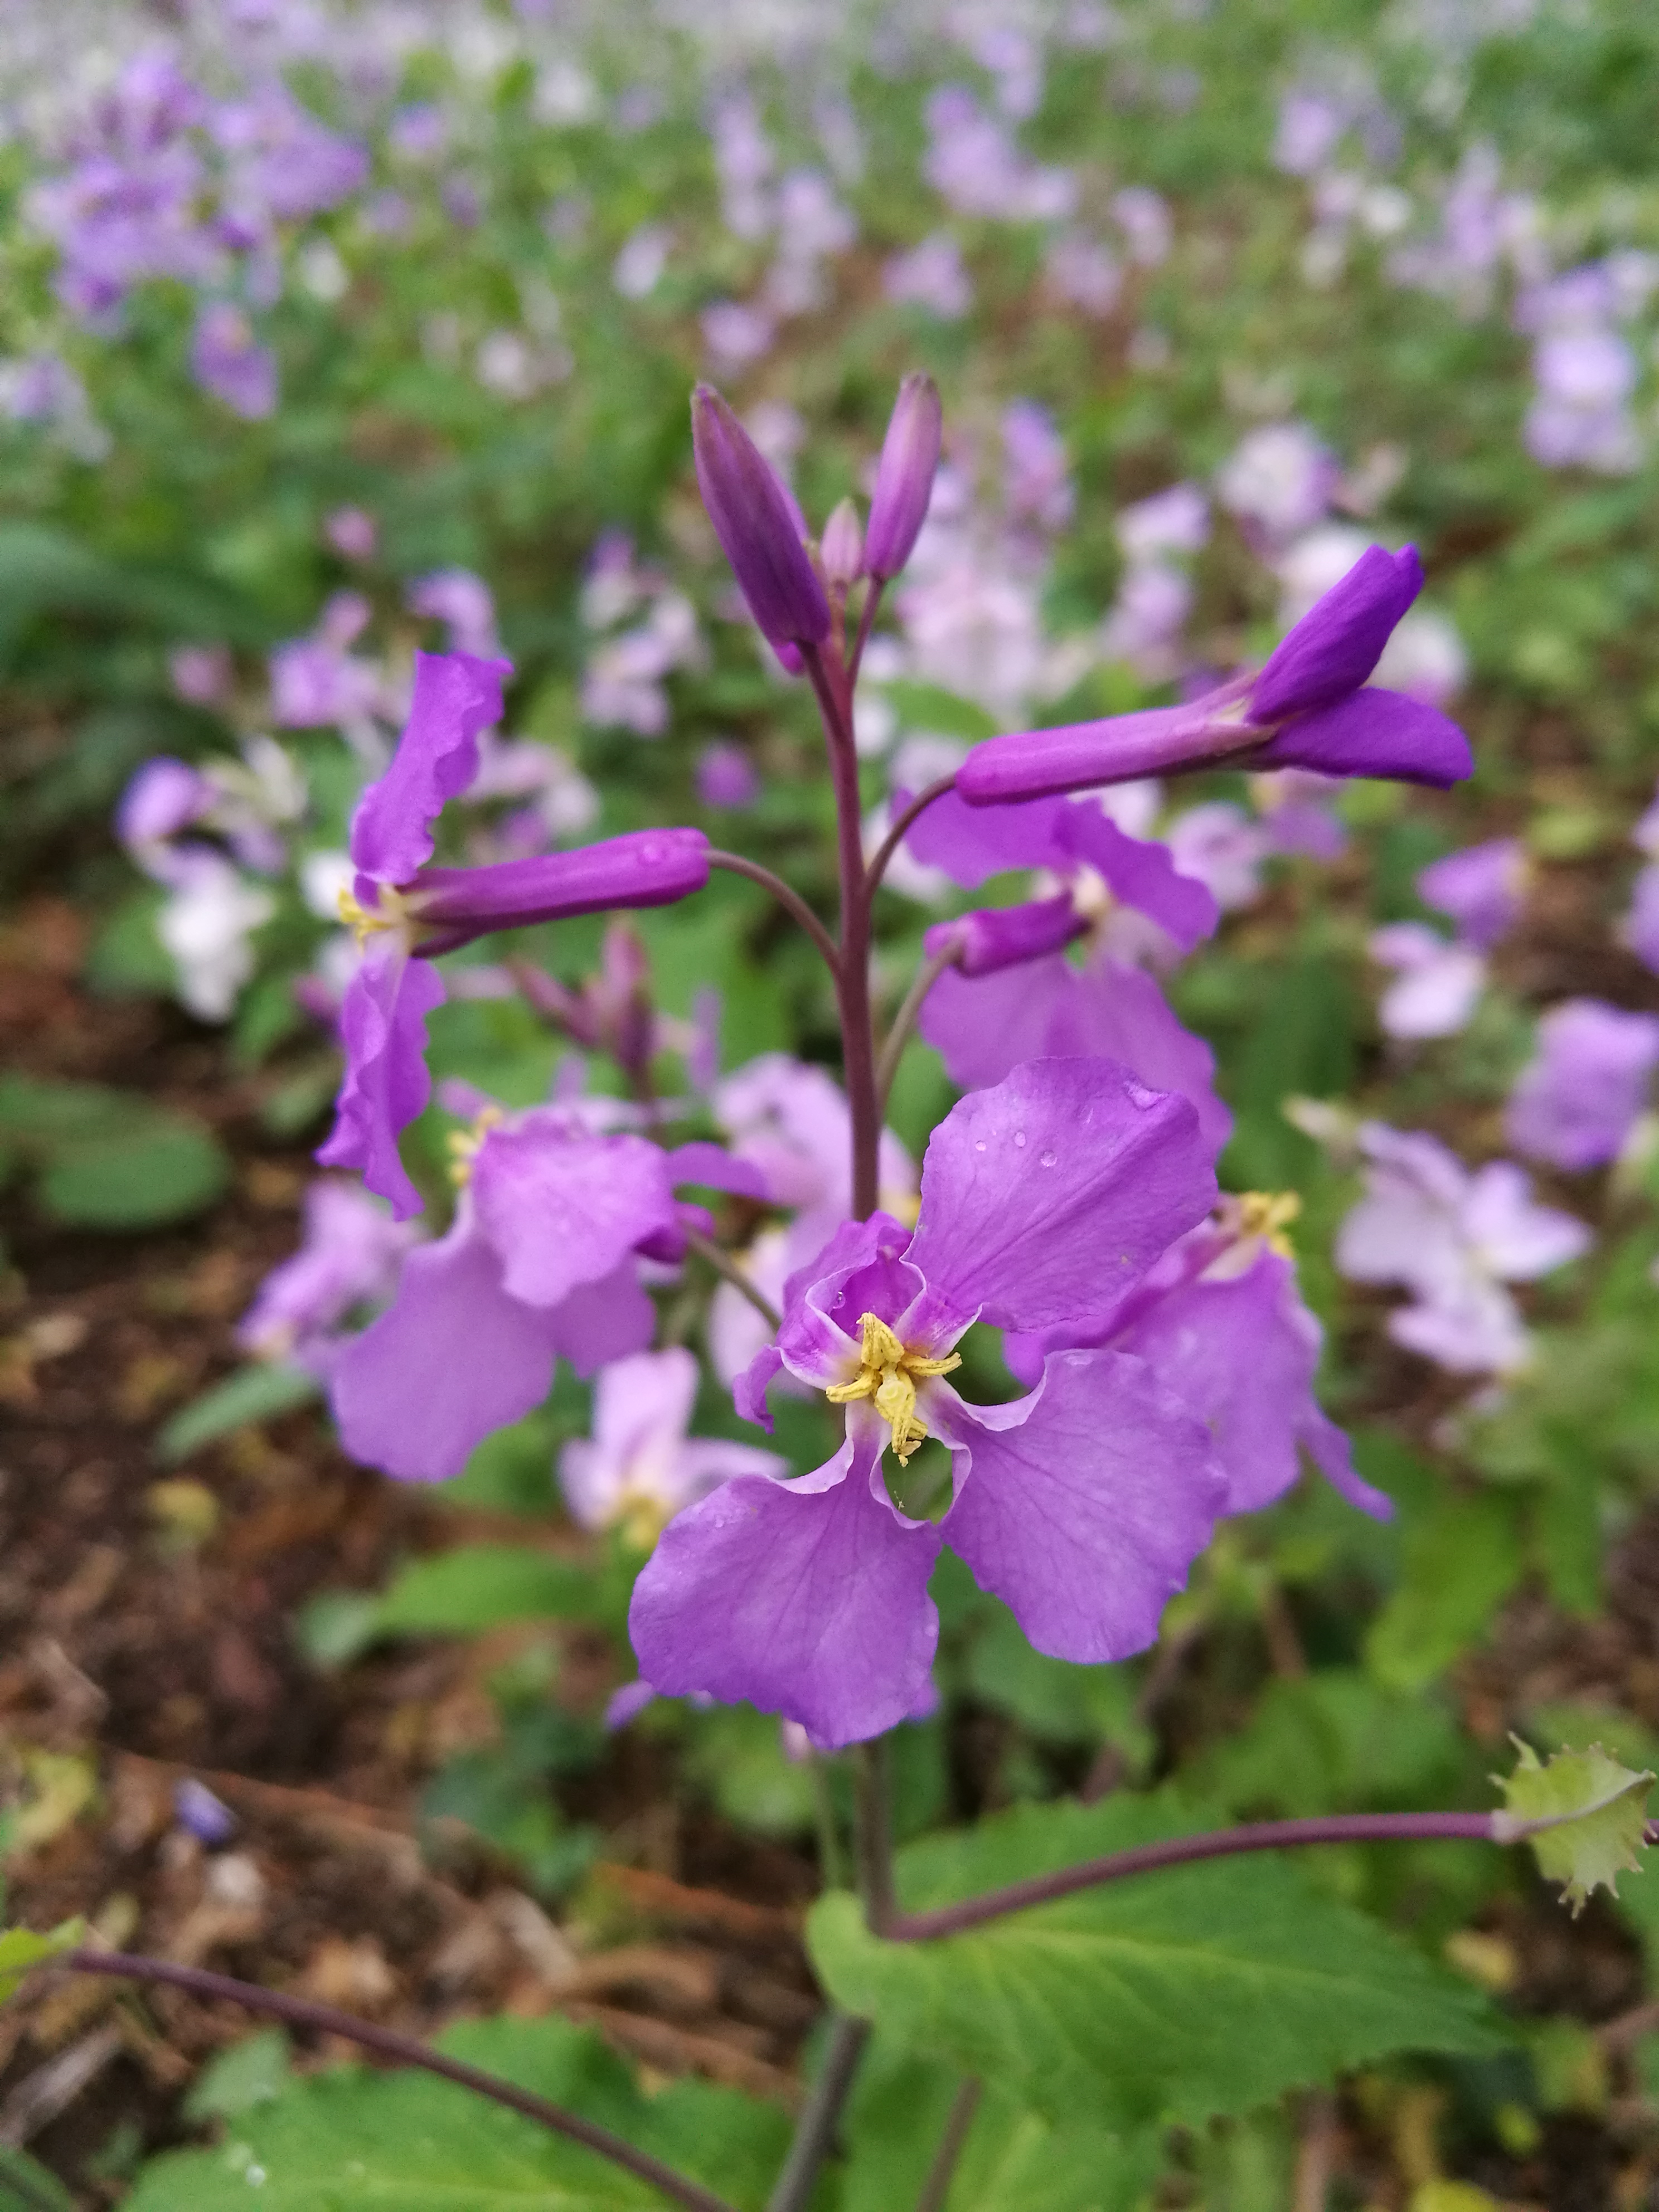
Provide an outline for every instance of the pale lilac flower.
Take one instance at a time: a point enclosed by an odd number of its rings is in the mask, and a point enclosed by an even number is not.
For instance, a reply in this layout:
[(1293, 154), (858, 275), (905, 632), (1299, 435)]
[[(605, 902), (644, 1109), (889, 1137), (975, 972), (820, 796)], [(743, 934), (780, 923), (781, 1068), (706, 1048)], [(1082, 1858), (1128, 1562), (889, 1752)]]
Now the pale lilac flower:
[(373, 517), (361, 507), (348, 506), (333, 510), (325, 520), (324, 535), (331, 549), (346, 559), (362, 562), (374, 559), (378, 546), (378, 527)]
[(159, 850), (208, 812), (213, 805), (214, 790), (204, 776), (189, 764), (167, 756), (158, 756), (143, 763), (129, 781), (117, 810), (114, 824), (117, 838), (141, 867), (154, 874), (162, 856)]
[(1165, 841), (1179, 873), (1204, 884), (1221, 912), (1239, 911), (1253, 904), (1261, 893), (1261, 866), (1274, 848), (1267, 831), (1230, 801), (1204, 802), (1176, 814), (1166, 826)]
[(778, 251), (763, 286), (766, 304), (780, 317), (792, 317), (811, 312), (824, 304), (823, 261), (850, 248), (859, 236), (856, 218), (838, 201), (828, 179), (816, 171), (796, 170), (786, 176), (779, 190), (777, 205)]
[(1004, 501), (1006, 512), (1016, 520), (1029, 520), (1052, 532), (1064, 528), (1072, 518), (1075, 499), (1065, 446), (1048, 410), (1031, 400), (1019, 399), (1004, 410), (1000, 425), (1005, 459)]
[(1310, 176), (1322, 167), (1346, 130), (1352, 118), (1348, 106), (1315, 91), (1293, 87), (1281, 100), (1272, 158), (1276, 167), (1291, 175)]
[(1525, 1156), (1570, 1171), (1581, 1171), (1616, 1160), (1648, 1103), (1652, 1074), (1659, 1061), (1659, 1018), (1623, 1011), (1595, 999), (1579, 998), (1553, 1006), (1539, 1022), (1534, 1054), (1517, 1079), (1507, 1108), (1506, 1127), (1510, 1143)]
[(580, 699), (583, 719), (596, 726), (623, 726), (647, 738), (659, 737), (667, 730), (671, 709), (665, 679), (677, 670), (700, 665), (706, 655), (691, 602), (675, 591), (656, 590), (643, 623), (606, 638), (592, 649), (584, 665)]
[(1512, 930), (1522, 911), (1528, 877), (1525, 848), (1518, 839), (1499, 839), (1455, 851), (1422, 870), (1415, 883), (1423, 902), (1452, 919), (1462, 941), (1480, 951), (1489, 950)]
[(1508, 1374), (1527, 1364), (1532, 1341), (1504, 1284), (1540, 1278), (1584, 1253), (1593, 1241), (1589, 1230), (1574, 1217), (1534, 1203), (1528, 1175), (1508, 1161), (1495, 1161), (1472, 1173), (1437, 1139), (1422, 1132), (1401, 1132), (1372, 1121), (1361, 1125), (1358, 1139), (1366, 1162), (1365, 1194), (1343, 1220), (1334, 1254), (1338, 1270), (1355, 1280), (1407, 1287), (1414, 1302), (1390, 1316), (1389, 1333), (1396, 1340), (1454, 1372)]
[(387, 145), (393, 154), (412, 162), (423, 164), (434, 161), (447, 149), (450, 137), (450, 122), (442, 109), (429, 102), (414, 102), (395, 110), (386, 127)]
[(1025, 222), (1063, 220), (1073, 213), (1077, 198), (1077, 183), (1068, 171), (1031, 165), (1021, 156), (1002, 125), (983, 112), (973, 94), (961, 86), (945, 86), (930, 94), (925, 109), (931, 145), (923, 162), (923, 176), (957, 212), (1001, 221)]
[(187, 1010), (205, 1022), (222, 1023), (231, 1018), (240, 988), (254, 974), (252, 934), (276, 911), (271, 894), (251, 885), (223, 855), (206, 845), (189, 844), (173, 848), (167, 865), (168, 895), (155, 918), (156, 936), (176, 965), (179, 999)]
[(696, 771), (696, 787), (699, 799), (706, 805), (719, 811), (744, 811), (754, 804), (760, 793), (760, 781), (745, 750), (730, 740), (717, 740), (704, 748), (699, 757)]
[(1119, 511), (1114, 531), (1128, 560), (1134, 564), (1160, 560), (1169, 556), (1195, 554), (1208, 542), (1211, 524), (1208, 500), (1200, 485), (1184, 481)]
[(1111, 212), (1124, 234), (1131, 259), (1142, 266), (1157, 267), (1167, 258), (1174, 240), (1173, 219), (1168, 203), (1152, 188), (1134, 186), (1120, 191), (1111, 201)]
[(343, 1326), (362, 1307), (382, 1305), (390, 1296), (416, 1233), (413, 1225), (393, 1221), (383, 1203), (342, 1179), (330, 1177), (315, 1180), (306, 1194), (301, 1248), (264, 1278), (254, 1303), (238, 1326), (237, 1339), (242, 1348), (266, 1359), (289, 1361), (325, 1377), (350, 1338)]
[(447, 630), (446, 651), (486, 660), (500, 655), (493, 596), (484, 581), (471, 571), (456, 568), (435, 571), (415, 580), (406, 589), (405, 602), (412, 614), (444, 623)]
[[(969, 1406), (942, 1379), (972, 1322), (1030, 1333), (1063, 1329), (1107, 1311), (1214, 1202), (1209, 1158), (1188, 1103), (1149, 1091), (1106, 1060), (1042, 1061), (960, 1103), (932, 1135), (915, 1235), (884, 1214), (848, 1227), (792, 1285), (782, 1331), (744, 1377), (738, 1402), (764, 1421), (766, 1383), (782, 1369), (848, 1407), (846, 1442), (824, 1467), (790, 1482), (738, 1476), (670, 1522), (635, 1588), (629, 1626), (642, 1676), (667, 1695), (702, 1691), (796, 1719), (826, 1747), (867, 1738), (901, 1721), (926, 1691), (939, 1626), (926, 1587), (942, 1543), (950, 1542), (983, 1587), (1008, 1603), (1038, 1650), (1097, 1663), (1144, 1649), (1225, 1505), (1227, 1486), (1206, 1427), (1137, 1358), (1105, 1349), (1054, 1352), (1034, 1393), (1008, 1406)], [(902, 1464), (931, 1431), (952, 1454), (955, 1499), (940, 1525), (912, 1519), (890, 1503), (881, 1466), (890, 1439)]]
[(257, 342), (246, 315), (232, 303), (221, 301), (204, 306), (198, 317), (191, 347), (191, 368), (198, 382), (232, 410), (246, 419), (261, 419), (274, 411), (277, 397), (277, 371), (274, 355)]
[(890, 258), (884, 269), (884, 289), (888, 298), (896, 303), (921, 305), (942, 320), (957, 320), (966, 314), (973, 303), (973, 286), (963, 264), (957, 241), (949, 233), (936, 232), (910, 251)]
[(176, 694), (189, 703), (204, 707), (218, 706), (226, 702), (234, 674), (229, 648), (222, 646), (198, 646), (177, 647), (169, 657), (169, 672)]
[(1045, 258), (1045, 275), (1049, 289), (1060, 299), (1096, 319), (1104, 319), (1115, 306), (1121, 292), (1122, 278), (1119, 262), (1108, 246), (1086, 233), (1074, 230), (1062, 233), (1050, 245)]
[(592, 1531), (619, 1526), (640, 1550), (650, 1549), (667, 1521), (723, 1481), (739, 1474), (774, 1479), (786, 1472), (787, 1463), (776, 1454), (748, 1443), (688, 1436), (698, 1383), (698, 1364), (690, 1352), (678, 1346), (659, 1352), (641, 1352), (601, 1368), (594, 1386), (592, 1436), (565, 1445), (559, 1461), (559, 1480), (571, 1516)]
[(1377, 963), (1395, 972), (1397, 979), (1384, 991), (1377, 1009), (1380, 1024), (1389, 1036), (1404, 1040), (1424, 1040), (1453, 1036), (1467, 1026), (1486, 982), (1487, 969), (1480, 952), (1468, 944), (1449, 940), (1425, 924), (1405, 921), (1373, 931), (1367, 945), (1370, 956)]
[(751, 96), (744, 90), (722, 100), (714, 109), (710, 124), (711, 141), (721, 185), (723, 217), (728, 229), (739, 239), (758, 239), (772, 226), (773, 214), (769, 185), (776, 161)]
[(269, 659), (272, 718), (280, 727), (302, 728), (333, 726), (347, 729), (363, 723), (387, 704), (385, 680), (374, 664), (350, 653), (349, 648), (372, 619), (370, 604), (358, 592), (332, 594), (311, 635), (277, 646)]
[(612, 266), (611, 281), (618, 295), (633, 301), (646, 299), (655, 289), (666, 265), (674, 234), (666, 224), (648, 222), (637, 227), (621, 248)]
[(1295, 422), (1266, 425), (1249, 432), (1216, 476), (1217, 494), (1223, 506), (1255, 530), (1269, 545), (1284, 544), (1325, 518), (1340, 471), (1335, 457), (1305, 424)]

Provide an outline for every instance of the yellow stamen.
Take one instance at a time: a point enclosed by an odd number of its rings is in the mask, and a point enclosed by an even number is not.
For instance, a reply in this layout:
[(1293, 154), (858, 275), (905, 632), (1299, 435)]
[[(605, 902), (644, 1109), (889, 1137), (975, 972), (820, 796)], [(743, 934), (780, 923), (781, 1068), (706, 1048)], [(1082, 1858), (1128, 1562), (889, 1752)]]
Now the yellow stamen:
[(489, 1130), (500, 1124), (505, 1117), (502, 1108), (491, 1104), (481, 1109), (468, 1130), (450, 1131), (446, 1138), (446, 1146), (452, 1156), (448, 1173), (456, 1188), (465, 1188), (471, 1179), (476, 1158)]
[(1300, 1214), (1303, 1200), (1296, 1192), (1269, 1193), (1252, 1192), (1241, 1194), (1237, 1200), (1239, 1232), (1242, 1237), (1262, 1236), (1272, 1251), (1286, 1260), (1294, 1257), (1293, 1244), (1285, 1230)]
[(937, 1360), (905, 1346), (887, 1323), (868, 1311), (861, 1316), (860, 1364), (856, 1376), (849, 1382), (828, 1388), (825, 1395), (832, 1403), (845, 1403), (868, 1397), (890, 1428), (892, 1450), (902, 1467), (929, 1433), (916, 1413), (916, 1380), (950, 1372), (962, 1364), (959, 1354)]
[(343, 888), (338, 894), (337, 906), (341, 922), (351, 930), (360, 950), (365, 947), (371, 935), (401, 927), (409, 928), (412, 919), (403, 895), (391, 886), (380, 886), (378, 890), (374, 907), (364, 908), (349, 888)]

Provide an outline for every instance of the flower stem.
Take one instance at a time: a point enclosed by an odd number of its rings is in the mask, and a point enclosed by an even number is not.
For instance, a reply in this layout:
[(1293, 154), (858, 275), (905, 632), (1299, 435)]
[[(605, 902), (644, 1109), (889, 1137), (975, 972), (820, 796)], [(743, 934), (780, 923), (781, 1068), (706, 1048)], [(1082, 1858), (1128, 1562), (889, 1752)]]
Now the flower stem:
[(804, 2212), (812, 2195), (820, 2167), (832, 2148), (836, 2129), (870, 2031), (869, 2022), (847, 2015), (836, 2015), (823, 2063), (799, 2119), (785, 2163), (768, 2201), (767, 2212)]
[(725, 1249), (702, 1231), (688, 1225), (682, 1228), (688, 1249), (696, 1252), (710, 1267), (741, 1293), (775, 1334), (781, 1325), (782, 1315), (742, 1270), (741, 1267)]
[(635, 2174), (687, 2212), (734, 2212), (726, 2201), (597, 2124), (489, 2074), (433, 2051), (417, 2040), (355, 2017), (331, 2006), (274, 1991), (209, 1971), (144, 1956), (82, 1948), (68, 1953), (54, 1964), (74, 1971), (175, 1987), (203, 1999), (234, 2002), (296, 2027), (341, 2036), (400, 2065), (418, 2068), (506, 2106)]
[(988, 1892), (957, 1903), (919, 1912), (902, 1912), (890, 1901), (885, 1911), (866, 1905), (870, 1926), (890, 1942), (918, 1942), (954, 1935), (1031, 1907), (1131, 1875), (1240, 1853), (1332, 1844), (1449, 1839), (1508, 1843), (1552, 1822), (1507, 1824), (1509, 1816), (1487, 1813), (1405, 1813), (1341, 1815), (1248, 1824), (1207, 1833), (1175, 1837), (1109, 1855)]
[(830, 933), (799, 894), (775, 872), (742, 855), (712, 848), (707, 855), (710, 868), (739, 875), (763, 887), (806, 933), (825, 961), (833, 977), (839, 978), (840, 956)]
[(896, 1013), (877, 1061), (875, 1079), (878, 1101), (884, 1114), (902, 1054), (929, 992), (946, 969), (955, 965), (960, 956), (960, 944), (953, 939), (919, 966)]
[(845, 1858), (829, 1771), (822, 1756), (815, 1749), (808, 1753), (808, 1767), (812, 1787), (815, 1825), (819, 1858), (820, 1878), (825, 1892), (848, 1887)]
[(885, 586), (884, 579), (872, 578), (867, 584), (856, 636), (847, 665), (849, 687), (856, 684), (864, 654)]
[(894, 821), (870, 862), (866, 875), (866, 893), (872, 897), (891, 860), (913, 823), (926, 809), (955, 787), (955, 774), (937, 779), (912, 799)]
[(887, 1935), (894, 1923), (906, 1917), (897, 1911), (893, 1869), (886, 1744), (884, 1739), (878, 1738), (854, 1747), (855, 1850), (859, 1885), (868, 1926), (879, 1934)]
[(977, 2109), (981, 2088), (977, 2078), (969, 2077), (963, 2081), (953, 2100), (944, 2132), (915, 2206), (915, 2212), (944, 2212), (951, 2183)]

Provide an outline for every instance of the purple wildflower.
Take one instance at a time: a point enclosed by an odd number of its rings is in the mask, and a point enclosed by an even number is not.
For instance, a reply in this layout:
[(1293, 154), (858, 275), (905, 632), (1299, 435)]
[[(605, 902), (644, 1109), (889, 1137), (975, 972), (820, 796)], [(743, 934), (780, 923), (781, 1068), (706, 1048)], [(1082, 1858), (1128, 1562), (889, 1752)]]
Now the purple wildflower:
[(959, 320), (973, 304), (973, 285), (963, 267), (957, 241), (949, 233), (934, 233), (909, 251), (892, 257), (884, 269), (884, 288), (888, 298), (896, 303), (913, 303), (925, 307), (942, 320)]
[(1528, 1176), (1510, 1161), (1493, 1161), (1472, 1174), (1440, 1141), (1423, 1132), (1401, 1132), (1376, 1122), (1361, 1124), (1358, 1139), (1366, 1163), (1366, 1191), (1339, 1229), (1334, 1257), (1340, 1272), (1360, 1282), (1402, 1285), (1414, 1302), (1390, 1316), (1389, 1333), (1396, 1340), (1454, 1372), (1508, 1374), (1527, 1364), (1532, 1342), (1504, 1284), (1537, 1279), (1583, 1254), (1592, 1242), (1591, 1231), (1574, 1217), (1534, 1203)]
[(421, 1199), (398, 1158), (397, 1133), (423, 1110), (430, 1089), (424, 1061), (425, 1018), (445, 997), (431, 958), (491, 932), (584, 913), (667, 903), (702, 887), (707, 878), (707, 841), (701, 831), (680, 828), (634, 832), (578, 850), (471, 869), (432, 866), (432, 825), (447, 801), (465, 793), (479, 772), (478, 736), (501, 716), (501, 684), (510, 663), (418, 653), (410, 715), (389, 769), (363, 793), (353, 817), (349, 847), (357, 877), (347, 917), (364, 944), (363, 961), (347, 993), (340, 1021), (347, 1067), (334, 1131), (317, 1157), (325, 1165), (360, 1168), (370, 1189), (389, 1199), (400, 1219), (420, 1210)]
[(739, 1475), (776, 1477), (787, 1464), (775, 1454), (748, 1443), (687, 1436), (698, 1386), (698, 1364), (690, 1352), (678, 1346), (659, 1352), (641, 1352), (603, 1367), (594, 1384), (592, 1437), (567, 1443), (559, 1462), (559, 1479), (573, 1519), (591, 1530), (619, 1526), (639, 1550), (648, 1550), (672, 1516), (726, 1480)]
[(753, 805), (759, 794), (759, 781), (744, 748), (729, 740), (717, 740), (704, 748), (696, 763), (696, 783), (698, 797), (703, 805), (718, 811), (744, 811)]
[(364, 721), (386, 704), (386, 686), (380, 672), (370, 662), (352, 655), (348, 649), (373, 617), (369, 603), (361, 593), (348, 590), (331, 596), (312, 635), (281, 644), (270, 653), (269, 664), (272, 717), (280, 727), (303, 728), (334, 726), (348, 728)]
[(232, 303), (221, 301), (204, 306), (198, 317), (191, 347), (191, 370), (199, 384), (237, 414), (247, 419), (260, 419), (274, 412), (277, 397), (277, 373), (274, 354), (257, 343), (246, 315)]
[(1387, 1035), (1404, 1040), (1424, 1040), (1452, 1036), (1465, 1028), (1486, 985), (1487, 971), (1485, 957), (1470, 945), (1449, 940), (1425, 924), (1409, 921), (1385, 926), (1371, 933), (1367, 948), (1373, 961), (1395, 971), (1397, 979), (1385, 991), (1378, 1006), (1379, 1020)]
[(831, 619), (828, 599), (805, 546), (805, 527), (793, 498), (725, 401), (708, 386), (698, 386), (692, 402), (695, 456), (699, 487), (714, 526), (758, 628), (773, 645), (817, 645), (829, 635)]
[(235, 1814), (207, 1786), (193, 1776), (183, 1776), (175, 1783), (173, 1795), (174, 1812), (179, 1826), (210, 1850), (228, 1842), (239, 1826)]
[(356, 562), (372, 561), (378, 547), (378, 526), (373, 516), (359, 507), (345, 506), (331, 511), (325, 522), (325, 536), (330, 546), (343, 558)]
[(404, 597), (410, 611), (422, 617), (441, 622), (447, 630), (447, 648), (451, 653), (489, 660), (500, 655), (493, 597), (486, 583), (473, 573), (459, 568), (435, 571), (412, 581)]
[(1443, 787), (1472, 772), (1468, 744), (1462, 732), (1436, 709), (1365, 683), (1394, 629), (1420, 589), (1422, 569), (1412, 548), (1395, 556), (1374, 546), (1284, 639), (1257, 676), (1236, 678), (1193, 702), (1076, 725), (994, 738), (977, 745), (958, 775), (957, 790), (973, 805), (993, 805), (1179, 769), (1223, 763), (1255, 768), (1304, 767), (1328, 775), (1382, 776)]
[(131, 778), (117, 809), (114, 828), (119, 842), (146, 868), (155, 850), (201, 818), (214, 805), (214, 788), (197, 769), (172, 757), (158, 756), (144, 763)]
[[(1058, 1059), (1024, 1066), (997, 1089), (963, 1099), (932, 1135), (915, 1234), (884, 1214), (842, 1229), (816, 1264), (793, 1279), (778, 1343), (760, 1354), (739, 1389), (739, 1407), (764, 1421), (766, 1383), (782, 1369), (847, 1407), (846, 1442), (826, 1465), (791, 1482), (737, 1477), (669, 1524), (635, 1589), (629, 1625), (642, 1675), (669, 1695), (703, 1691), (795, 1718), (825, 1747), (860, 1740), (896, 1723), (923, 1693), (939, 1626), (926, 1586), (942, 1543), (950, 1542), (984, 1587), (1009, 1603), (1037, 1650), (1081, 1662), (1123, 1657), (1154, 1639), (1161, 1611), (1225, 1508), (1226, 1486), (1205, 1427), (1137, 1357), (1110, 1350), (1063, 1350), (1048, 1357), (1036, 1390), (1009, 1406), (970, 1407), (941, 1379), (957, 1362), (952, 1348), (974, 1320), (1031, 1333), (1072, 1328), (1109, 1310), (1214, 1200), (1209, 1153), (1187, 1101), (1150, 1092), (1109, 1061)], [(954, 1503), (938, 1528), (892, 1504), (881, 1468), (890, 1440), (902, 1466), (930, 1431), (948, 1447), (957, 1470)]]
[(1506, 1129), (1510, 1142), (1522, 1155), (1570, 1171), (1582, 1171), (1615, 1160), (1647, 1104), (1650, 1079), (1659, 1059), (1659, 1018), (1622, 1011), (1597, 1000), (1581, 997), (1552, 1008), (1539, 1022), (1535, 1053), (1516, 1081), (1507, 1108)]
[(1451, 918), (1463, 943), (1483, 951), (1493, 946), (1514, 927), (1522, 909), (1528, 876), (1525, 848), (1518, 840), (1501, 838), (1456, 851), (1424, 868), (1416, 879), (1418, 892), (1425, 903)]
[(303, 1238), (300, 1249), (266, 1276), (253, 1304), (238, 1326), (238, 1342), (263, 1358), (286, 1360), (325, 1376), (349, 1340), (341, 1326), (358, 1307), (382, 1303), (390, 1296), (415, 1237), (413, 1227), (392, 1220), (383, 1204), (343, 1180), (325, 1177), (313, 1182), (305, 1196)]

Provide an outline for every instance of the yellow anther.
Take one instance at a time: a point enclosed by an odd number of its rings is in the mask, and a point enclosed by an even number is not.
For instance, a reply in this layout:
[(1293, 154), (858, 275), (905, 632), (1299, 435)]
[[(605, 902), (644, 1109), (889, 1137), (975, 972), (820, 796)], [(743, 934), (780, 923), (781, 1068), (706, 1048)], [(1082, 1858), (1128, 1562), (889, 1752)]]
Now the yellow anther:
[(503, 1109), (493, 1104), (481, 1109), (468, 1130), (450, 1131), (446, 1137), (446, 1146), (452, 1155), (448, 1172), (457, 1188), (465, 1188), (471, 1179), (476, 1158), (489, 1130), (500, 1124), (504, 1118)]
[(1293, 1258), (1293, 1243), (1285, 1231), (1300, 1215), (1302, 1200), (1297, 1192), (1267, 1193), (1254, 1192), (1241, 1194), (1237, 1200), (1239, 1232), (1242, 1237), (1262, 1237), (1271, 1250), (1283, 1258)]
[(630, 1547), (639, 1553), (648, 1553), (653, 1549), (671, 1514), (663, 1499), (642, 1491), (623, 1492), (607, 1524), (617, 1528)]
[(381, 886), (374, 908), (365, 908), (349, 888), (341, 888), (337, 902), (341, 922), (353, 933), (360, 950), (365, 947), (371, 935), (409, 926), (410, 920), (406, 902), (400, 893), (391, 886)]
[(829, 1401), (841, 1404), (868, 1397), (890, 1426), (892, 1449), (901, 1465), (904, 1465), (929, 1432), (916, 1414), (916, 1379), (949, 1373), (961, 1364), (960, 1356), (954, 1353), (940, 1360), (907, 1348), (888, 1324), (867, 1311), (860, 1320), (861, 1341), (859, 1371), (849, 1382), (826, 1389)]

